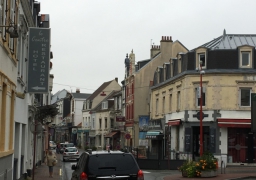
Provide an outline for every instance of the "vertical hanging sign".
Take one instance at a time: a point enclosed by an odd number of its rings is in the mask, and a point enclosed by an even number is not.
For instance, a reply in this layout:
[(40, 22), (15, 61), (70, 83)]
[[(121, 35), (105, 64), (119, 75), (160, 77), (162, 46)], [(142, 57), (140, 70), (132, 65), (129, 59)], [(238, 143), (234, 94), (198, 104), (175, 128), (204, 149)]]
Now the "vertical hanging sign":
[(28, 62), (28, 84), (27, 91), (30, 93), (37, 93), (39, 94), (48, 93), (49, 85), (49, 78), (50, 56), (50, 29), (48, 28), (29, 28), (29, 40), (28, 57), (29, 55)]
[(256, 93), (251, 93), (251, 130), (252, 132), (256, 132)]

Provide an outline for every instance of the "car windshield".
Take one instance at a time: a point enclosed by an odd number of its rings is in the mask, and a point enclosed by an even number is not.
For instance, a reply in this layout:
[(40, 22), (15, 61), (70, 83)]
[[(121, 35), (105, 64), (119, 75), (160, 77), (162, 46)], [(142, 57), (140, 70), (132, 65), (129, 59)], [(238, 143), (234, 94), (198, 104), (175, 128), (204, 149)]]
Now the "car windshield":
[(77, 149), (75, 148), (68, 148), (64, 151), (67, 152), (77, 152)]
[(137, 167), (135, 161), (131, 155), (127, 154), (99, 154), (97, 155), (93, 155), (89, 160), (88, 168), (89, 167), (92, 171), (103, 170), (103, 169), (108, 170), (106, 169), (110, 170), (121, 171), (133, 169)]

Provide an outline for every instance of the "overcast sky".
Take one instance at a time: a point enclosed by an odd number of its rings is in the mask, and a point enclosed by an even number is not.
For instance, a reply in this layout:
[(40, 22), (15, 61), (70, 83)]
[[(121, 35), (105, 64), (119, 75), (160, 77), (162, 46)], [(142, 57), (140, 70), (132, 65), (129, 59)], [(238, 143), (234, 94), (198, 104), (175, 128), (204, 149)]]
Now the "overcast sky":
[(256, 26), (255, 22), (256, 10), (256, 0), (147, 0), (38, 0), (41, 4), (41, 14), (50, 14), (51, 42), (51, 50), (53, 53), (53, 68), (51, 72), (54, 76), (53, 94), (63, 89), (75, 92), (76, 88), (80, 88), (81, 93), (92, 93), (103, 83), (112, 80), (117, 77), (120, 85), (124, 79), (125, 67), (124, 61), (126, 53), (130, 53), (132, 49), (135, 54), (135, 62), (150, 58), (150, 44), (160, 45), (161, 36), (172, 36), (173, 41), (178, 40), (186, 47), (190, 50), (212, 40), (222, 35), (225, 28), (227, 34), (256, 34)]

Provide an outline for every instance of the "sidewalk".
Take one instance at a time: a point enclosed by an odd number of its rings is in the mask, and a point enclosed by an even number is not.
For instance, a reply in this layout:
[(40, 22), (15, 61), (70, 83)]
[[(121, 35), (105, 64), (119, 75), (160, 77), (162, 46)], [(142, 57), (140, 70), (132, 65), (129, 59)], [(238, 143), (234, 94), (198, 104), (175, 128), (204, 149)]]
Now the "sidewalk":
[(173, 173), (169, 175), (164, 177), (163, 180), (180, 180), (184, 179), (191, 180), (203, 180), (201, 179), (207, 180), (205, 179), (218, 180), (240, 180), (244, 179), (247, 180), (256, 180), (256, 167), (241, 166), (238, 166), (234, 167), (228, 167), (225, 169), (225, 173), (221, 174), (220, 168), (218, 171), (218, 175), (216, 177), (206, 178), (192, 178), (182, 177), (181, 172), (177, 171), (171, 172)]
[(34, 175), (34, 180), (44, 180), (48, 179), (55, 180), (61, 180), (62, 178), (62, 165), (61, 156), (60, 154), (56, 154), (57, 156), (58, 163), (53, 167), (53, 178), (50, 178), (49, 175), (49, 170), (48, 166), (44, 163), (42, 163), (42, 165), (37, 167), (35, 170)]

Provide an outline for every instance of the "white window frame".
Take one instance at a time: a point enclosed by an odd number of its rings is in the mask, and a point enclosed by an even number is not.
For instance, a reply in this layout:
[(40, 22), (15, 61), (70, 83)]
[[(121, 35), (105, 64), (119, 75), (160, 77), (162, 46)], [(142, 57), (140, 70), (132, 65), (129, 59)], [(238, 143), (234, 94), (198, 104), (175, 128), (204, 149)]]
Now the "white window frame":
[(206, 53), (198, 53), (198, 60), (199, 70), (200, 68), (200, 59), (202, 58), (200, 58), (203, 54), (205, 59), (203, 60), (205, 61), (203, 66), (202, 64), (202, 69), (206, 69), (207, 64), (206, 57)]
[(102, 109), (108, 109), (108, 103), (109, 102), (106, 101), (102, 102)]
[[(252, 89), (250, 88), (240, 88), (239, 97), (239, 103), (240, 107), (251, 107), (251, 97)], [(242, 106), (242, 101), (241, 103), (242, 97), (242, 90), (249, 90), (250, 91), (249, 94), (250, 92), (249, 99), (249, 105), (247, 106)]]

